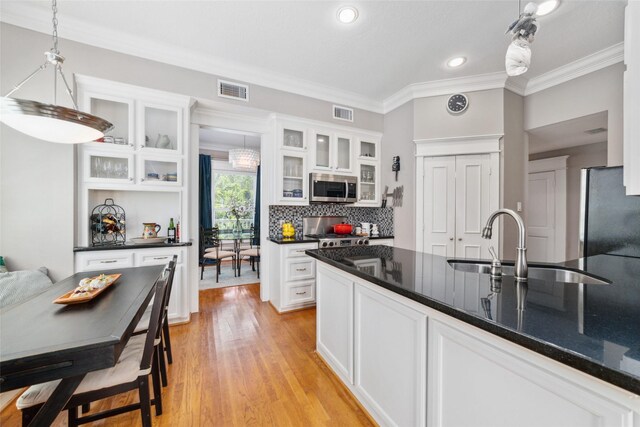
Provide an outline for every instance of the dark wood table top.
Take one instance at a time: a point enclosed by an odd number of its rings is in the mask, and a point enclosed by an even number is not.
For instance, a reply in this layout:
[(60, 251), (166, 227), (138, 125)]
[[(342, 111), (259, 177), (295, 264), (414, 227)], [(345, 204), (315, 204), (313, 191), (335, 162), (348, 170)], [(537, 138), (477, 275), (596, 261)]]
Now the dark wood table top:
[(0, 391), (4, 391), (61, 378), (65, 378), (114, 366), (151, 298), (155, 282), (165, 266), (125, 268), (109, 273), (122, 273), (121, 277), (108, 289), (89, 302), (71, 305), (54, 304), (53, 300), (77, 286), (81, 279), (98, 275), (100, 271), (77, 273), (55, 284), (50, 289), (24, 302), (0, 309)]

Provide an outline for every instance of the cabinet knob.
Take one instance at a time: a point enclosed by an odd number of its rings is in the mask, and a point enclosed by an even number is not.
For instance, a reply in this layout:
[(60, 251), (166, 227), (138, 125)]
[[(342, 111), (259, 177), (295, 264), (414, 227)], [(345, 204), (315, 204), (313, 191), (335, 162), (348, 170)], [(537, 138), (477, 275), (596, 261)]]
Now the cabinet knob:
[(458, 241), (462, 241), (462, 238), (458, 238)]
[(133, 177), (129, 177), (129, 181), (133, 181), (134, 180)]
[(449, 240), (452, 241), (455, 239), (452, 237), (450, 237)]

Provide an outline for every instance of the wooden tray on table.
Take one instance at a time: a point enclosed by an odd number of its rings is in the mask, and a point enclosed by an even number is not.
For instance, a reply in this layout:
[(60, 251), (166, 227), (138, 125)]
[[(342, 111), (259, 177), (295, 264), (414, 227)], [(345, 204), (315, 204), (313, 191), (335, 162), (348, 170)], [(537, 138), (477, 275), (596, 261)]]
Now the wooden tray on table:
[[(53, 303), (60, 304), (74, 304), (87, 302), (92, 300), (108, 288), (120, 278), (121, 274), (110, 274), (105, 276), (107, 280), (104, 287), (85, 292), (80, 296), (73, 296), (77, 289), (77, 288), (67, 292), (53, 301)], [(90, 277), (91, 281), (92, 280), (101, 276)]]

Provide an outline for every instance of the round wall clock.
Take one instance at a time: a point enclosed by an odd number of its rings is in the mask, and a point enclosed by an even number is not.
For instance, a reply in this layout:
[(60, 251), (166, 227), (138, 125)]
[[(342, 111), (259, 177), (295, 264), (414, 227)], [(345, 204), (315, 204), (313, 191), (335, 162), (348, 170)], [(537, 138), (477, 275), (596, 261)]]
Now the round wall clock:
[(455, 94), (450, 96), (447, 102), (447, 110), (451, 113), (455, 114), (459, 114), (463, 112), (467, 109), (468, 105), (468, 98), (463, 94)]

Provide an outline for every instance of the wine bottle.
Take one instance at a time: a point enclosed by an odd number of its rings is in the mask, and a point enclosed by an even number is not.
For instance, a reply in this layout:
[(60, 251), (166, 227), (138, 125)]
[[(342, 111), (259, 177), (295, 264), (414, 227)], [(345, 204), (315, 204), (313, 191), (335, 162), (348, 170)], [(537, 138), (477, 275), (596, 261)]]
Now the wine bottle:
[(175, 243), (176, 241), (176, 229), (175, 227), (173, 218), (170, 218), (170, 220), (168, 228), (168, 242), (171, 243)]

